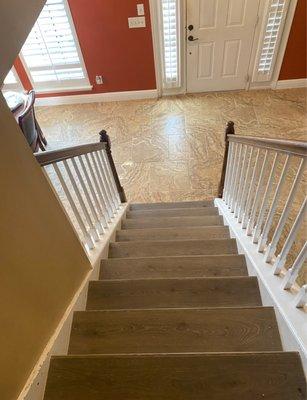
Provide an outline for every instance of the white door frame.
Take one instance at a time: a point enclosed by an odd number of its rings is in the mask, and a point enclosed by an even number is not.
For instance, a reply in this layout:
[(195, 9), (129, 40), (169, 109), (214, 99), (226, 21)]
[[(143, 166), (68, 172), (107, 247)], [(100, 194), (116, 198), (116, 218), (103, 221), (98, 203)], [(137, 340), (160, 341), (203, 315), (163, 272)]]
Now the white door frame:
[[(186, 51), (187, 45), (186, 41), (187, 7), (187, 0), (179, 0), (181, 11), (181, 32), (180, 36), (181, 48), (181, 87), (177, 89), (163, 90), (162, 73), (162, 63), (161, 54), (162, 50), (161, 39), (161, 31), (159, 22), (158, 5), (158, 0), (149, 0), (153, 41), (154, 54), (156, 77), (158, 96), (180, 94), (187, 94), (187, 62)], [(265, 89), (269, 88), (276, 89), (287, 45), (298, 0), (290, 0), (289, 8), (278, 51), (278, 54), (275, 62), (273, 76), (272, 80), (268, 82), (252, 82), (252, 77), (257, 59), (257, 52), (261, 35), (263, 23), (266, 16), (265, 11), (269, 0), (260, 0), (258, 18), (258, 22), (255, 28), (254, 38), (248, 72), (249, 79), (246, 85), (246, 90), (253, 89)]]

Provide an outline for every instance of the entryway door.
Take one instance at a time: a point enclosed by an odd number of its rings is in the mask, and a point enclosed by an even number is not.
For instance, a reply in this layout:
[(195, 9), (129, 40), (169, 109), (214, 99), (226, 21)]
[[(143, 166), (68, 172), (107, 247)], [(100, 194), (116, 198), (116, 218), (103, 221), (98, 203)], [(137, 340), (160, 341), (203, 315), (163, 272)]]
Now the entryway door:
[(245, 89), (248, 78), (248, 72), (255, 29), (258, 16), (259, 0), (187, 0), (187, 92), (199, 92)]

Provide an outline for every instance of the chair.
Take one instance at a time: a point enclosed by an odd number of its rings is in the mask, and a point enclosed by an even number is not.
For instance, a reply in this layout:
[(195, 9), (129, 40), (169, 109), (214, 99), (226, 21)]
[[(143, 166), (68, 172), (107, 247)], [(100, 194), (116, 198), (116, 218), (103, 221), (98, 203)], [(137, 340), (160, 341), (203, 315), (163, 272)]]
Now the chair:
[(28, 94), (27, 102), (24, 111), (19, 115), (18, 119), (18, 123), (31, 148), (33, 152), (37, 152), (39, 148), (43, 151), (45, 151), (45, 146), (47, 145), (47, 141), (43, 134), (43, 133), (36, 119), (35, 114), (34, 108), (35, 98), (35, 93), (32, 89)]

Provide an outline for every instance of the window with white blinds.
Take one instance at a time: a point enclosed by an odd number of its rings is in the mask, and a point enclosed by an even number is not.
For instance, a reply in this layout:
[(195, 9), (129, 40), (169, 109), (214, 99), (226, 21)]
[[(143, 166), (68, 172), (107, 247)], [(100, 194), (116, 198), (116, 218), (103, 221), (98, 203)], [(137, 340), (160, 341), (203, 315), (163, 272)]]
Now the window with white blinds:
[(21, 54), (23, 62), (31, 78), (34, 89), (43, 91), (66, 90), (88, 87), (89, 83), (77, 37), (75, 31), (67, 0), (47, 0), (45, 5), (26, 41), (22, 49)]
[(179, 54), (179, 0), (161, 0), (161, 12), (163, 32), (163, 64), (164, 88), (180, 87)]
[(267, 15), (266, 22), (263, 33), (259, 55), (257, 68), (258, 80), (266, 81), (271, 80), (275, 61), (281, 38), (288, 8), (289, 0), (270, 0), (269, 2)]

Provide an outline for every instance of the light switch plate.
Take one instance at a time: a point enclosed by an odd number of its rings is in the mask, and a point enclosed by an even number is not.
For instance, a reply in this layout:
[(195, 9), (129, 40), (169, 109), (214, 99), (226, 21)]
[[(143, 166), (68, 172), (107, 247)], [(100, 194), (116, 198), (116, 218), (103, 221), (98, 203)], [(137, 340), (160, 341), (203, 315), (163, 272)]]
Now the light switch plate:
[(137, 4), (137, 10), (138, 16), (143, 16), (145, 15), (144, 4)]
[(129, 29), (130, 28), (142, 28), (146, 27), (146, 23), (144, 15), (143, 17), (132, 17), (128, 18)]

